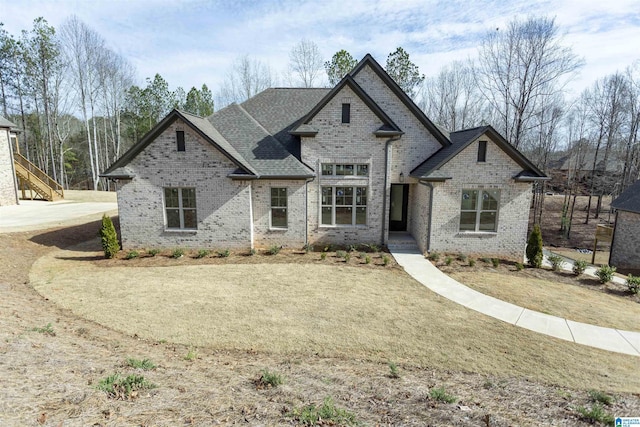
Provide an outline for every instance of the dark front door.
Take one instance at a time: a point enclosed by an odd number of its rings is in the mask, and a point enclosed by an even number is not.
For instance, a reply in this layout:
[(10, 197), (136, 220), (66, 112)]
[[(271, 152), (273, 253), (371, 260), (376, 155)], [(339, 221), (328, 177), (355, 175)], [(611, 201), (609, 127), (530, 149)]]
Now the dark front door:
[(407, 231), (407, 211), (409, 187), (409, 184), (391, 184), (390, 203), (389, 231)]

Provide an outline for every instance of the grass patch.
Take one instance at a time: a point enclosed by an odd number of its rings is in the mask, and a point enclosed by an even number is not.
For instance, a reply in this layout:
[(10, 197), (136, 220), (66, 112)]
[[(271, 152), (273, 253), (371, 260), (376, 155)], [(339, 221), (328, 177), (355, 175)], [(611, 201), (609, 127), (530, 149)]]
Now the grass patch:
[(599, 403), (608, 406), (612, 404), (613, 402), (613, 397), (610, 395), (604, 392), (596, 390), (589, 390), (588, 395), (592, 402), (597, 403)]
[(267, 250), (267, 254), (272, 255), (276, 255), (281, 251), (282, 247), (281, 245), (273, 245)]
[(190, 347), (186, 355), (184, 356), (184, 360), (188, 361), (192, 361), (198, 358), (198, 355), (196, 350), (192, 347)]
[(55, 336), (56, 334), (52, 326), (52, 323), (48, 323), (48, 324), (42, 327), (36, 327), (32, 328), (32, 331), (51, 336)]
[(101, 391), (104, 391), (110, 397), (115, 399), (128, 400), (137, 397), (139, 390), (151, 389), (156, 387), (155, 385), (145, 380), (144, 376), (132, 374), (125, 377), (117, 373), (116, 373), (101, 380), (100, 381), (96, 388)]
[(430, 390), (429, 395), (430, 398), (437, 401), (447, 403), (453, 403), (457, 401), (456, 397), (452, 395), (447, 393), (443, 386), (438, 388), (434, 388)]
[(322, 405), (318, 406), (311, 404), (300, 408), (294, 409), (289, 415), (302, 425), (310, 426), (321, 425), (329, 425), (350, 426), (357, 425), (357, 421), (355, 415), (347, 410), (336, 407), (332, 397), (326, 397)]
[(199, 259), (207, 257), (210, 253), (210, 251), (205, 249), (199, 249), (197, 253), (195, 257), (195, 258)]
[(614, 417), (610, 414), (606, 412), (601, 404), (595, 403), (588, 409), (582, 406), (577, 407), (576, 410), (582, 419), (588, 422), (593, 423), (598, 422), (607, 425), (613, 425), (614, 421)]
[(127, 366), (137, 369), (148, 370), (152, 370), (156, 368), (156, 365), (149, 359), (142, 359), (128, 358), (126, 361)]
[(264, 369), (261, 373), (260, 377), (253, 382), (257, 388), (274, 388), (284, 383), (284, 379), (279, 373), (271, 372), (266, 369)]
[(388, 362), (388, 366), (390, 371), (389, 373), (389, 377), (392, 378), (396, 379), (400, 378), (400, 375), (399, 370), (397, 366), (394, 362)]
[(135, 250), (131, 250), (126, 254), (125, 259), (129, 260), (134, 259), (139, 257), (139, 252)]

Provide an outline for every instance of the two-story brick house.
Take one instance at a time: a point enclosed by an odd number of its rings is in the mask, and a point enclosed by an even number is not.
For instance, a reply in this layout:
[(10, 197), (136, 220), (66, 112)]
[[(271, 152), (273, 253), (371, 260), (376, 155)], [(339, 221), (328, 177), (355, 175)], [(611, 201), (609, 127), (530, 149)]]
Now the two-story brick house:
[(489, 253), (521, 258), (525, 247), (532, 181), (547, 178), (489, 125), (449, 134), (433, 124), (369, 54), (333, 89), (269, 89), (240, 104), (233, 104), (205, 118), (174, 110), (102, 175), (118, 181), (118, 199), (123, 247), (243, 248), (282, 245), (289, 247), (319, 244), (387, 243), (391, 231), (404, 231), (412, 234), (421, 250), (456, 251), (468, 253)]

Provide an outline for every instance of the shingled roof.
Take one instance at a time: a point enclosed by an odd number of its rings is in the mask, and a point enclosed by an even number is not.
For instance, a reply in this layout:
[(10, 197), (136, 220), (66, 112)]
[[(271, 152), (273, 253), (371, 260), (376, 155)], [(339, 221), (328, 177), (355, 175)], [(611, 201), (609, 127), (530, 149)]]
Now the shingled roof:
[(640, 179), (630, 186), (611, 203), (611, 207), (620, 210), (632, 212), (636, 213), (640, 213)]
[(17, 126), (2, 116), (0, 116), (0, 128), (14, 128)]

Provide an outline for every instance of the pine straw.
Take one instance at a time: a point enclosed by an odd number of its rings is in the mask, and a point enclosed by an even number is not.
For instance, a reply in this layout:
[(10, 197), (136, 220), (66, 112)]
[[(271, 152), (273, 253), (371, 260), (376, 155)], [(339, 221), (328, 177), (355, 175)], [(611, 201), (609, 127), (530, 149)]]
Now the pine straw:
[(98, 242), (93, 241), (87, 246), (55, 252), (38, 260), (31, 271), (31, 282), (42, 295), (77, 314), (119, 331), (151, 340), (201, 346), (215, 350), (257, 351), (285, 355), (315, 355), (382, 362), (389, 360), (417, 366), (428, 366), (503, 376), (520, 376), (569, 387), (640, 391), (640, 379), (637, 375), (637, 357), (616, 354), (562, 341), (509, 325), (461, 307), (429, 291), (402, 272), (308, 264), (216, 265), (136, 268), (126, 267), (98, 268), (92, 261), (100, 254), (94, 251)]

